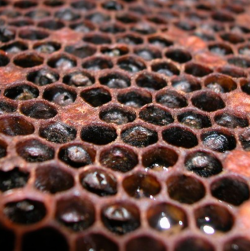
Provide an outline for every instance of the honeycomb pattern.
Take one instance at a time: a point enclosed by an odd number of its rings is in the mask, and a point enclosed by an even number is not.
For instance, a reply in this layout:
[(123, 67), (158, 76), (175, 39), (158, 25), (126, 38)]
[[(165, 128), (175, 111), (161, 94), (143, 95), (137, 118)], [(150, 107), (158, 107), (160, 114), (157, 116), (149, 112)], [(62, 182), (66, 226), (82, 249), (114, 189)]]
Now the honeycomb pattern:
[(231, 1), (227, 0), (83, 0), (0, 0), (0, 230), (0, 249), (4, 251), (139, 251), (250, 251), (249, 221), (250, 149), (249, 109), (250, 99), (250, 33), (249, 24), (250, 2), (246, 0)]

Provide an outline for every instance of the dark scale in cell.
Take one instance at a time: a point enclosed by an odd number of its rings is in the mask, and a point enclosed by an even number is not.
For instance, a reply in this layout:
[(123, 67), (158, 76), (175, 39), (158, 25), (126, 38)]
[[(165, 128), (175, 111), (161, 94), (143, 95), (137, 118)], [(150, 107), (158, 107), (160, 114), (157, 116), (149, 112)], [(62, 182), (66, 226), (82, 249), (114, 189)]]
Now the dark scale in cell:
[(50, 20), (44, 21), (39, 22), (38, 27), (39, 27), (50, 30), (54, 31), (62, 29), (64, 27), (64, 23), (60, 21), (51, 19)]
[(23, 199), (25, 200), (20, 200), (12, 202), (9, 202), (6, 204), (4, 206), (3, 212), (12, 222), (23, 225), (28, 225), (36, 223), (40, 221), (46, 216), (47, 212), (47, 211), (43, 203), (40, 201), (28, 199)]
[(6, 100), (0, 100), (0, 115), (1, 115), (5, 113), (12, 113), (16, 111), (17, 109), (17, 105), (15, 103), (9, 102)]
[(13, 189), (17, 188), (21, 188), (25, 186), (28, 181), (29, 177), (30, 176), (28, 172), (21, 171), (18, 167), (15, 167), (15, 168), (9, 171), (0, 171), (0, 190), (3, 192)]
[(138, 72), (146, 68), (146, 66), (144, 62), (140, 59), (135, 57), (129, 56), (131, 57), (124, 57), (119, 59), (118, 62), (118, 66), (122, 69), (129, 72), (134, 73)]
[(106, 124), (91, 124), (83, 127), (81, 131), (81, 139), (84, 141), (98, 145), (104, 145), (109, 143), (113, 141), (117, 138), (117, 134), (115, 128), (111, 126), (107, 126)]
[(94, 79), (89, 73), (77, 71), (66, 75), (63, 78), (63, 83), (64, 83), (71, 86), (80, 87), (85, 87), (90, 86), (94, 84)]
[(161, 126), (167, 125), (174, 122), (174, 120), (170, 112), (158, 106), (153, 105), (149, 105), (141, 110), (139, 114), (139, 118), (149, 123)]
[(115, 145), (103, 151), (100, 154), (100, 161), (103, 166), (107, 168), (109, 168), (115, 171), (123, 172), (127, 172), (133, 169), (138, 163), (138, 158), (135, 152), (129, 148), (117, 145)]
[(106, 89), (100, 88), (92, 88), (94, 89), (89, 89), (81, 93), (81, 98), (82, 96), (83, 100), (89, 104), (94, 107), (98, 107), (104, 105), (104, 104), (109, 102), (112, 99), (110, 93)]
[(222, 152), (233, 150), (236, 146), (236, 141), (233, 135), (215, 131), (211, 131), (201, 135), (201, 138), (204, 145), (210, 149), (215, 151)]
[(48, 88), (44, 91), (43, 98), (56, 104), (60, 106), (65, 106), (70, 105), (74, 102), (76, 98), (76, 94), (74, 90), (70, 89), (67, 89), (62, 86), (56, 85), (58, 86), (55, 86)]
[(20, 67), (25, 68), (29, 68), (37, 66), (43, 64), (44, 60), (45, 59), (38, 54), (34, 53), (30, 53), (28, 54), (20, 54), (14, 58), (14, 64)]
[(117, 72), (113, 72), (108, 74), (107, 75), (100, 78), (99, 80), (102, 85), (105, 85), (110, 88), (115, 88), (120, 89), (129, 87), (131, 85), (130, 80), (131, 79), (127, 76)]
[(174, 251), (186, 251), (184, 250), (193, 251), (215, 251), (215, 249), (211, 243), (206, 240), (196, 236), (191, 236), (179, 241), (178, 241), (175, 247)]
[(28, 49), (28, 45), (27, 44), (23, 42), (16, 41), (14, 42), (13, 43), (1, 46), (0, 49), (8, 53), (14, 54), (17, 53), (24, 51)]
[(247, 184), (243, 181), (234, 177), (224, 177), (220, 179), (215, 181), (211, 184), (211, 192), (214, 197), (220, 200), (233, 205), (238, 206), (244, 202), (245, 201), (249, 199), (249, 188)]
[(152, 99), (151, 94), (142, 92), (140, 91), (134, 90), (132, 90), (130, 91), (118, 94), (118, 98), (117, 96), (119, 102), (127, 106), (129, 106), (135, 108), (139, 108), (147, 104), (152, 102)]
[(80, 182), (83, 187), (84, 188), (88, 191), (102, 197), (115, 195), (117, 192), (117, 182), (116, 178), (113, 174), (103, 170), (95, 168), (96, 169), (91, 169), (84, 172), (80, 175)]
[(56, 219), (63, 225), (73, 231), (76, 232), (82, 231), (88, 228), (94, 223), (95, 219), (95, 209), (93, 204), (88, 199), (75, 196), (71, 196), (70, 198), (63, 198), (58, 201), (56, 205)]
[(162, 132), (163, 140), (170, 144), (174, 145), (174, 146), (186, 148), (191, 148), (195, 147), (198, 143), (197, 136), (196, 138), (195, 134), (186, 128), (175, 126), (177, 127), (172, 127), (167, 129)]
[(156, 95), (156, 102), (161, 104), (169, 108), (180, 108), (185, 107), (188, 105), (185, 96), (182, 95), (175, 91), (170, 90), (166, 90), (161, 92)]
[(209, 127), (212, 125), (210, 119), (205, 115), (198, 113), (194, 111), (189, 111), (181, 113), (177, 117), (179, 122), (184, 124), (188, 126), (196, 129), (200, 129), (204, 128)]
[(217, 158), (210, 154), (205, 152), (199, 151), (197, 151), (187, 156), (185, 160), (185, 166), (188, 171), (191, 171), (202, 177), (206, 178), (220, 173), (220, 171), (221, 173), (223, 168), (221, 163)]
[(180, 71), (179, 70), (174, 64), (167, 62), (163, 62), (165, 61), (161, 62), (153, 63), (151, 67), (152, 67), (152, 71), (162, 74), (168, 77), (174, 76), (175, 75), (179, 75)]
[(16, 146), (16, 150), (19, 155), (24, 159), (29, 162), (41, 162), (49, 160), (54, 158), (54, 149), (50, 146), (37, 139), (29, 139), (29, 140), (18, 142)]
[(13, 86), (6, 89), (5, 88), (4, 95), (4, 96), (14, 100), (26, 100), (33, 99), (38, 97), (39, 93), (38, 89), (30, 85), (24, 84), (18, 84), (20, 85)]
[(92, 57), (94, 58), (86, 59), (86, 60), (82, 65), (83, 68), (89, 70), (93, 71), (97, 71), (112, 68), (113, 66), (113, 65), (112, 61), (102, 57)]
[(53, 122), (46, 125), (44, 125), (40, 128), (39, 133), (41, 137), (46, 139), (46, 140), (60, 144), (68, 142), (75, 139), (76, 135), (76, 131), (74, 128), (62, 123), (58, 122)]
[(56, 82), (59, 78), (59, 74), (55, 72), (48, 69), (41, 69), (37, 71), (33, 71), (27, 74), (27, 80), (32, 82), (40, 86), (42, 86), (50, 84)]
[(110, 106), (100, 111), (99, 115), (100, 119), (108, 123), (114, 123), (118, 125), (125, 124), (134, 121), (136, 118), (136, 114), (132, 111), (122, 108), (124, 107), (116, 106)]
[(4, 26), (3, 26), (1, 27), (0, 28), (0, 41), (4, 43), (8, 42), (14, 39), (15, 38), (15, 34), (14, 31), (11, 30)]
[(65, 51), (71, 54), (80, 58), (84, 58), (94, 55), (96, 52), (96, 48), (92, 46), (88, 45), (77, 46), (77, 45), (75, 46), (67, 46), (65, 47)]
[(124, 143), (126, 143), (136, 147), (145, 147), (152, 144), (156, 143), (158, 140), (157, 132), (154, 131), (146, 127), (138, 125), (137, 125), (126, 129), (121, 132), (121, 137)]
[(40, 42), (34, 45), (33, 47), (37, 52), (41, 53), (50, 54), (60, 49), (61, 47), (60, 43), (47, 41), (45, 42)]
[(75, 168), (78, 168), (91, 164), (93, 161), (94, 153), (92, 154), (89, 153), (87, 149), (83, 146), (79, 144), (72, 144), (74, 145), (65, 146), (60, 149), (59, 154), (59, 159), (66, 163), (67, 164)]
[(247, 127), (248, 126), (248, 122), (247, 118), (242, 116), (243, 117), (237, 116), (236, 115), (229, 113), (225, 112), (220, 114), (219, 114), (215, 116), (215, 121), (218, 125), (223, 126), (229, 128), (243, 127)]
[(142, 72), (136, 79), (136, 83), (139, 87), (146, 88), (152, 90), (158, 90), (163, 88), (168, 85), (167, 84), (166, 80), (162, 77), (159, 76), (155, 74), (153, 74), (149, 72)]
[(125, 234), (133, 231), (140, 227), (140, 214), (138, 209), (135, 205), (125, 202), (116, 202), (106, 206), (102, 209), (101, 216), (102, 221), (104, 224), (104, 226), (112, 232), (119, 235), (123, 235)]

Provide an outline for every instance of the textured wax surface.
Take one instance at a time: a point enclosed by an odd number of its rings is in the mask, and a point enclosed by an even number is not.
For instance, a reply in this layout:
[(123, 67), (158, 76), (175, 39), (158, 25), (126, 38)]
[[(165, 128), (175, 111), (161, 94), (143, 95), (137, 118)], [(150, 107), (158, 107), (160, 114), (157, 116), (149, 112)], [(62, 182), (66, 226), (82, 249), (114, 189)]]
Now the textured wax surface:
[(250, 98), (250, 0), (225, 1), (215, 0), (137, 0), (71, 0), (14, 1), (0, 0), (0, 250), (5, 251), (195, 251), (250, 251), (250, 209), (249, 194), (250, 160), (250, 130), (249, 126)]

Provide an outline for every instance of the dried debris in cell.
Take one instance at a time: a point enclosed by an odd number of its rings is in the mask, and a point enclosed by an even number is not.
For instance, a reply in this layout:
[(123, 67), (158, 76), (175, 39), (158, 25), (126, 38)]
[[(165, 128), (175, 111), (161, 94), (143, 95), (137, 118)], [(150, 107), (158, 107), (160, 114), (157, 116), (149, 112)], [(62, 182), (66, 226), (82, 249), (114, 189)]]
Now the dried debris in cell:
[(249, 27), (250, 2), (246, 0), (229, 1), (181, 0), (83, 0), (0, 0), (0, 246), (2, 251), (141, 251), (250, 251), (249, 221), (250, 175), (250, 131), (249, 126), (250, 96), (250, 31)]

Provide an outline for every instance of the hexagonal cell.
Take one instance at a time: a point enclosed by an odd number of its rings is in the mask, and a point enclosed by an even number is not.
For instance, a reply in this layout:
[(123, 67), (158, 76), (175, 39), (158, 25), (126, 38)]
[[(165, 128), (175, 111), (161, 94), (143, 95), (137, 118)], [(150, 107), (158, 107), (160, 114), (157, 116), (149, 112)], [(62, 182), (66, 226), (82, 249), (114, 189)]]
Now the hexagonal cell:
[(233, 16), (227, 12), (225, 11), (219, 10), (213, 13), (212, 14), (212, 18), (217, 21), (224, 22), (233, 22), (235, 20)]
[(118, 125), (125, 124), (134, 121), (136, 118), (136, 114), (131, 110), (121, 106), (115, 105), (110, 105), (101, 110), (99, 114), (100, 119), (108, 123), (114, 123)]
[(127, 242), (126, 245), (126, 251), (139, 251), (137, 250), (150, 251), (152, 250), (157, 251), (166, 251), (166, 247), (164, 246), (163, 242), (158, 239), (146, 235), (142, 235), (142, 236), (135, 237)]
[[(95, 30), (95, 25), (92, 23), (84, 19), (82, 20), (81, 21), (81, 22), (74, 23), (69, 25), (69, 27), (73, 30), (77, 32), (84, 33), (82, 34), (89, 35), (86, 33), (90, 33), (88, 32)], [(91, 37), (90, 35), (89, 37)], [(89, 39), (91, 40), (91, 38)], [(88, 42), (87, 40), (86, 42)], [(89, 42), (91, 43), (91, 41)]]
[(39, 190), (45, 192), (47, 192), (53, 194), (60, 192), (65, 191), (73, 187), (74, 185), (74, 180), (73, 176), (58, 165), (51, 165), (53, 164), (49, 165), (39, 166), (35, 171), (35, 182), (34, 186)]
[(202, 77), (207, 75), (213, 72), (211, 69), (201, 64), (190, 62), (185, 65), (185, 73), (192, 75), (196, 77)]
[(86, 235), (78, 237), (76, 241), (76, 251), (83, 251), (96, 250), (109, 251), (119, 251), (118, 245), (112, 240), (106, 237), (105, 235), (97, 233), (91, 233)]
[(138, 22), (138, 18), (137, 16), (132, 14), (133, 13), (125, 12), (121, 12), (116, 15), (116, 19), (122, 23), (127, 24), (134, 24)]
[(170, 144), (171, 144), (178, 147), (189, 148), (195, 147), (198, 143), (198, 142), (197, 138), (194, 133), (186, 128), (176, 126), (167, 129), (162, 132), (163, 140)]
[(39, 20), (47, 17), (50, 16), (50, 12), (47, 11), (41, 8), (37, 9), (39, 8), (32, 10), (27, 12), (25, 15), (27, 17), (31, 18), (33, 20)]
[(110, 15), (108, 15), (102, 12), (91, 12), (93, 13), (86, 15), (88, 16), (85, 16), (86, 19), (95, 24), (102, 24), (102, 23), (110, 20), (111, 19)]
[(115, 45), (111, 46), (108, 47), (106, 46), (101, 47), (100, 52), (101, 50), (101, 53), (107, 56), (111, 57), (115, 57), (122, 56), (128, 53), (129, 51), (128, 47), (125, 45)]
[(126, 202), (113, 202), (103, 207), (101, 213), (101, 219), (105, 227), (110, 231), (114, 233), (119, 235), (123, 235), (125, 234), (133, 231), (140, 227), (140, 213), (138, 208), (133, 204)]
[(211, 112), (221, 109), (225, 107), (225, 103), (224, 102), (220, 96), (213, 92), (200, 92), (200, 93), (192, 97), (191, 101), (194, 106), (204, 111)]
[(46, 102), (42, 101), (28, 101), (30, 102), (26, 102), (21, 105), (20, 110), (23, 114), (32, 118), (39, 119), (48, 119), (56, 116), (57, 114), (57, 109), (53, 106)]
[(142, 35), (146, 35), (153, 34), (157, 32), (156, 28), (152, 25), (148, 23), (145, 21), (142, 21), (138, 22), (134, 25), (131, 27), (131, 31), (138, 33)]
[(56, 11), (54, 15), (55, 17), (56, 18), (62, 21), (74, 21), (80, 18), (81, 17), (78, 13), (74, 12), (70, 9), (68, 8), (64, 8), (66, 9), (63, 9)]
[(238, 250), (243, 251), (248, 251), (250, 247), (250, 240), (248, 238), (239, 236), (232, 239), (230, 239), (225, 243), (223, 251), (234, 251)]
[(60, 144), (68, 142), (74, 140), (76, 136), (76, 132), (75, 128), (69, 126), (60, 122), (49, 122), (51, 123), (44, 124), (40, 127), (39, 131), (39, 135), (49, 141)]
[(0, 171), (0, 190), (3, 192), (13, 189), (17, 188), (21, 188), (25, 186), (30, 176), (28, 172), (24, 172), (18, 169), (20, 168), (16, 167), (15, 168), (9, 171)]
[(179, 122), (187, 126), (191, 127), (195, 129), (200, 129), (210, 127), (212, 126), (211, 121), (209, 117), (201, 113), (199, 113), (195, 111), (190, 110), (179, 114), (178, 115), (177, 117)]
[(226, 32), (228, 33), (224, 33), (219, 36), (223, 39), (223, 40), (232, 44), (236, 44), (244, 42), (244, 38), (239, 34), (234, 33), (230, 32)]
[(42, 53), (49, 54), (54, 52), (60, 50), (61, 46), (60, 43), (51, 41), (47, 41), (45, 42), (41, 42), (35, 43), (33, 47), (38, 53)]
[(37, 30), (39, 29), (30, 28), (32, 29), (22, 29), (19, 33), (19, 37), (23, 39), (34, 41), (38, 40), (42, 40), (48, 37), (49, 37), (49, 33), (42, 30)]
[(20, 200), (16, 200), (9, 202), (4, 205), (3, 212), (6, 217), (11, 221), (17, 224), (25, 225), (29, 225), (34, 224), (40, 221), (46, 216), (47, 212), (47, 210), (43, 202), (36, 200), (27, 199), (24, 199)]
[(161, 186), (157, 179), (153, 176), (148, 174), (142, 173), (135, 173), (129, 176), (128, 176), (123, 180), (122, 184), (124, 189), (127, 193), (128, 195), (137, 199), (143, 198), (147, 198), (154, 199), (161, 190)]
[(15, 100), (27, 100), (37, 98), (39, 94), (39, 90), (37, 88), (30, 85), (23, 83), (18, 84), (13, 86), (13, 85), (5, 89), (4, 94), (5, 97)]
[(62, 29), (64, 27), (64, 23), (58, 20), (49, 19), (49, 20), (39, 22), (38, 24), (38, 28), (39, 27), (46, 29), (53, 30), (53, 31)]
[(67, 70), (76, 66), (77, 64), (75, 58), (67, 56), (66, 54), (58, 54), (53, 56), (49, 59), (48, 59), (47, 63), (50, 67), (55, 68), (56, 68), (63, 71), (63, 70)]
[(180, 240), (176, 243), (174, 251), (182, 251), (186, 249), (186, 250), (199, 251), (215, 251), (215, 249), (211, 243), (204, 239), (197, 236), (190, 236), (186, 238)]
[(41, 86), (47, 85), (56, 82), (58, 79), (59, 81), (59, 74), (56, 72), (49, 69), (43, 69), (42, 67), (42, 69), (35, 71), (29, 72), (27, 76), (27, 80), (33, 82), (33, 83), (38, 85)]
[(168, 168), (174, 166), (178, 159), (178, 157), (177, 153), (173, 150), (169, 148), (161, 146), (157, 146), (155, 147), (150, 149), (145, 152), (142, 156), (142, 163), (144, 167), (155, 170), (155, 171), (168, 170)]
[(100, 57), (93, 57), (89, 59), (86, 59), (84, 63), (83, 61), (82, 67), (85, 69), (93, 71), (97, 71), (105, 69), (108, 69), (113, 67), (113, 65), (112, 61), (107, 59), (107, 58), (98, 56)]
[(141, 37), (137, 36), (136, 36), (132, 34), (127, 33), (127, 34), (121, 36), (116, 39), (117, 43), (122, 43), (127, 44), (132, 46), (136, 45), (141, 44), (143, 43), (143, 39)]
[(89, 89), (82, 92), (81, 93), (80, 95), (84, 100), (86, 102), (90, 105), (94, 107), (96, 107), (104, 105), (104, 104), (110, 102), (112, 98), (109, 91), (103, 88), (91, 88), (93, 89)]
[(146, 66), (144, 62), (138, 57), (129, 56), (126, 56), (119, 58), (117, 62), (118, 66), (122, 69), (129, 72), (134, 73), (141, 71), (141, 70), (146, 69)]
[(28, 20), (24, 18), (22, 19), (17, 20), (19, 21), (15, 21), (9, 22), (9, 25), (17, 27), (21, 27), (30, 26), (34, 25), (34, 22), (30, 20)]
[(21, 245), (22, 250), (30, 251), (34, 250), (34, 246), (36, 250), (37, 251), (45, 251), (43, 250), (52, 251), (58, 249), (61, 251), (69, 251), (69, 245), (65, 237), (57, 230), (51, 227), (42, 227), (37, 230), (33, 230), (29, 232), (26, 232), (22, 237), (22, 247)]
[(26, 135), (31, 134), (35, 131), (33, 124), (29, 122), (21, 116), (2, 116), (0, 120), (0, 133), (2, 133), (8, 136)]
[(250, 149), (250, 139), (249, 141), (250, 132), (247, 128), (246, 130), (242, 132), (239, 136), (240, 141), (242, 146), (245, 151), (249, 151)]
[(126, 31), (125, 27), (122, 25), (117, 23), (113, 23), (114, 22), (110, 23), (106, 23), (104, 24), (100, 27), (100, 31), (101, 31), (105, 33), (116, 34), (121, 33)]
[(0, 115), (4, 114), (5, 113), (12, 113), (16, 111), (17, 109), (17, 104), (13, 102), (5, 100), (6, 99), (2, 99), (1, 101), (0, 99)]
[(111, 126), (104, 124), (91, 124), (83, 127), (81, 131), (81, 139), (84, 141), (95, 144), (100, 145), (104, 145), (109, 143), (113, 141), (117, 138), (117, 134), (115, 128)]
[(226, 128), (247, 127), (249, 124), (247, 118), (244, 116), (237, 116), (230, 112), (223, 112), (216, 114), (215, 118), (214, 118), (216, 123), (221, 126), (228, 127)]
[(104, 150), (100, 153), (100, 161), (102, 165), (115, 171), (123, 172), (127, 172), (133, 169), (138, 163), (138, 158), (136, 154), (132, 149), (122, 146), (116, 145), (114, 145)]
[(63, 107), (64, 106), (70, 105), (74, 103), (77, 95), (74, 89), (68, 88), (66, 88), (62, 85), (55, 85), (45, 89), (43, 96), (43, 98), (58, 105)]
[(113, 174), (101, 169), (95, 168), (93, 168), (88, 170), (81, 173), (80, 178), (80, 182), (83, 188), (84, 188), (89, 192), (93, 193), (101, 197), (111, 196), (116, 194), (117, 192), (117, 180), (115, 176)]
[(117, 98), (119, 102), (127, 106), (129, 106), (135, 108), (139, 108), (147, 104), (152, 102), (152, 95), (148, 92), (140, 90), (135, 89), (131, 89), (131, 90), (126, 91), (118, 93), (118, 94)]
[(17, 55), (14, 59), (14, 64), (20, 67), (25, 68), (29, 68), (37, 66), (43, 64), (44, 58), (40, 56), (40, 55), (36, 53), (31, 53), (31, 52), (29, 53), (25, 53)]
[(6, 27), (1, 27), (0, 30), (0, 41), (4, 43), (8, 42), (14, 39), (15, 37), (15, 32), (13, 30)]
[(240, 54), (244, 56), (249, 56), (250, 54), (250, 45), (248, 44), (244, 45), (243, 45), (239, 47), (238, 52)]
[(214, 181), (211, 185), (211, 192), (214, 197), (220, 200), (236, 206), (238, 206), (244, 202), (245, 201), (249, 199), (249, 188), (247, 184), (242, 180), (236, 177), (231, 176), (233, 177), (227, 176), (229, 177), (224, 177)]
[(111, 44), (111, 38), (108, 36), (104, 34), (100, 33), (95, 33), (93, 34), (88, 34), (84, 36), (83, 41), (86, 42), (91, 43), (97, 45), (107, 44)]
[(7, 146), (8, 146), (4, 141), (0, 140), (0, 158), (2, 158), (6, 156), (7, 154)]
[(75, 1), (71, 3), (71, 6), (75, 9), (83, 11), (86, 11), (94, 9), (96, 6), (96, 4), (90, 1), (83, 1), (85, 2), (79, 1)]
[(235, 67), (230, 65), (226, 65), (226, 66), (218, 68), (217, 71), (223, 74), (228, 75), (235, 78), (247, 77), (247, 76), (246, 72), (242, 69), (238, 67)]
[(170, 235), (179, 233), (188, 226), (187, 217), (185, 211), (179, 207), (176, 206), (171, 204), (162, 202), (162, 203), (157, 204), (150, 206), (147, 212), (146, 216), (150, 227), (158, 231), (163, 232)]
[(94, 150), (83, 145), (81, 144), (75, 143), (73, 144), (67, 145), (60, 148), (58, 156), (60, 160), (61, 160), (67, 164), (74, 168), (78, 168), (91, 164), (95, 161), (95, 152)]
[(71, 198), (62, 198), (57, 201), (56, 206), (56, 211), (55, 216), (57, 220), (58, 221), (63, 225), (71, 230), (76, 231), (74, 232), (82, 231), (90, 227), (95, 221), (95, 210), (94, 206), (90, 200), (86, 198), (82, 198), (74, 196), (69, 197)]
[(26, 140), (22, 141), (21, 141), (16, 144), (16, 150), (19, 155), (28, 162), (41, 162), (49, 160), (54, 158), (54, 152), (55, 154), (54, 148), (50, 146), (35, 138), (34, 138)]
[(149, 105), (143, 108), (142, 108), (139, 114), (139, 118), (149, 123), (161, 126), (167, 125), (174, 122), (174, 120), (170, 112), (167, 110), (159, 106), (155, 105)]
[(214, 43), (208, 46), (209, 51), (217, 55), (224, 56), (228, 55), (233, 54), (233, 50), (232, 49), (229, 45), (222, 43)]
[(63, 77), (63, 83), (64, 83), (71, 86), (78, 87), (85, 87), (93, 85), (95, 80), (94, 77), (87, 72), (80, 71), (76, 71), (68, 74)]
[(8, 53), (13, 54), (18, 53), (24, 51), (28, 49), (28, 45), (26, 43), (18, 41), (15, 41), (15, 42), (5, 45), (1, 46), (0, 49)]
[(191, 60), (192, 58), (191, 54), (189, 52), (182, 49), (176, 48), (171, 48), (173, 49), (169, 49), (165, 54), (166, 57), (169, 58), (174, 61), (183, 64), (181, 63), (185, 63)]
[(152, 47), (154, 46), (150, 47), (140, 46), (134, 49), (134, 53), (138, 56), (147, 61), (150, 61), (154, 59), (161, 58), (162, 56), (160, 50), (157, 50), (159, 49)]
[(170, 77), (174, 75), (179, 75), (179, 73), (180, 73), (178, 68), (172, 63), (165, 61), (163, 61), (159, 62), (161, 61), (153, 63), (151, 67), (152, 69), (152, 71), (162, 74), (168, 77)]
[(138, 125), (134, 125), (122, 130), (121, 135), (121, 137), (124, 143), (126, 143), (136, 147), (145, 147), (152, 144), (156, 143), (158, 140), (157, 132), (148, 128), (144, 126)]
[(186, 169), (193, 172), (202, 177), (209, 177), (213, 175), (215, 175), (221, 172), (223, 167), (221, 163), (216, 157), (211, 154), (207, 152), (199, 151), (198, 151), (188, 155), (185, 160), (185, 165)]
[(236, 146), (236, 141), (235, 137), (231, 133), (219, 131), (209, 131), (205, 133), (204, 132), (201, 136), (201, 139), (204, 145), (210, 149), (215, 151), (222, 152), (233, 150)]
[(222, 206), (214, 204), (210, 204), (197, 208), (194, 212), (194, 214), (196, 222), (197, 227), (203, 232), (208, 235), (212, 235), (214, 234), (227, 232), (231, 230), (234, 224), (234, 220), (233, 216), (228, 209)]
[(94, 46), (86, 45), (73, 45), (69, 46), (66, 46), (65, 49), (66, 52), (71, 54), (80, 58), (84, 58), (94, 55), (96, 52), (96, 48)]
[(99, 80), (102, 85), (105, 85), (110, 88), (118, 88), (116, 89), (126, 88), (130, 86), (131, 85), (130, 80), (130, 78), (122, 73), (118, 72), (111, 72), (101, 77)]
[(148, 42), (152, 45), (162, 48), (168, 47), (174, 44), (173, 43), (173, 42), (166, 38), (158, 36), (152, 36), (148, 38)]
[(232, 91), (237, 88), (237, 85), (233, 79), (227, 76), (220, 74), (213, 74), (206, 78), (204, 81), (205, 86), (210, 89), (217, 93), (223, 93)]
[(163, 88), (168, 85), (167, 84), (166, 80), (162, 77), (156, 74), (149, 72), (145, 71), (139, 75), (136, 79), (136, 84), (140, 87), (146, 88), (150, 90), (158, 90)]
[(22, 0), (24, 1), (18, 1), (14, 3), (14, 7), (22, 9), (25, 9), (37, 6), (37, 3), (32, 1), (28, 1)]
[(240, 81), (240, 85), (243, 92), (249, 95), (250, 95), (250, 83), (249, 79), (241, 79)]
[(248, 58), (240, 57), (232, 57), (227, 60), (228, 63), (237, 67), (244, 68), (249, 68), (250, 66), (250, 60)]
[(181, 203), (190, 204), (196, 203), (204, 197), (206, 193), (204, 185), (197, 179), (191, 176), (184, 175), (182, 174), (177, 174), (179, 175), (174, 175), (168, 178), (167, 183), (167, 190), (169, 195), (171, 199), (175, 200)]
[(58, 7), (64, 5), (64, 2), (59, 0), (46, 0), (45, 2), (44, 0), (44, 5), (47, 6), (52, 7), (50, 8)]
[(184, 92), (187, 93), (195, 91), (201, 89), (201, 85), (197, 79), (191, 76), (185, 75), (184, 76), (174, 77), (171, 81), (173, 87), (178, 91)]
[(156, 102), (161, 104), (169, 108), (179, 108), (186, 107), (188, 104), (186, 99), (185, 96), (184, 96), (177, 92), (172, 90), (163, 90), (159, 92), (158, 92), (156, 96)]

